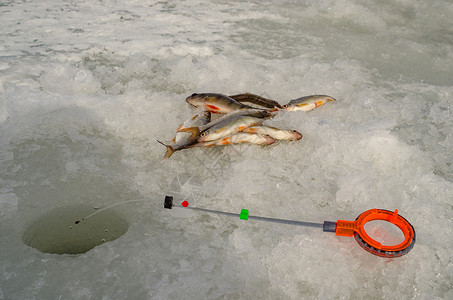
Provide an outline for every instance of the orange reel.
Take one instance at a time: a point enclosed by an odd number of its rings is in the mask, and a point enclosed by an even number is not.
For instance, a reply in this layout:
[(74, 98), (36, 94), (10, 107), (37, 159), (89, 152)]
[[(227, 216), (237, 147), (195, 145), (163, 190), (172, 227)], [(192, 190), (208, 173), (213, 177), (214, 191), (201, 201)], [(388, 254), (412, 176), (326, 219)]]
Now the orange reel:
[[(415, 231), (412, 225), (403, 217), (398, 214), (398, 209), (393, 212), (382, 209), (371, 209), (359, 215), (355, 221), (337, 220), (335, 230), (335, 234), (339, 236), (353, 236), (362, 248), (375, 255), (382, 257), (390, 257), (388, 258), (398, 257), (407, 254), (413, 247), (415, 243), (416, 237)], [(389, 246), (383, 245), (369, 236), (365, 231), (364, 226), (366, 223), (375, 220), (381, 220), (389, 222), (397, 226), (401, 230), (404, 235), (404, 241), (397, 245)]]

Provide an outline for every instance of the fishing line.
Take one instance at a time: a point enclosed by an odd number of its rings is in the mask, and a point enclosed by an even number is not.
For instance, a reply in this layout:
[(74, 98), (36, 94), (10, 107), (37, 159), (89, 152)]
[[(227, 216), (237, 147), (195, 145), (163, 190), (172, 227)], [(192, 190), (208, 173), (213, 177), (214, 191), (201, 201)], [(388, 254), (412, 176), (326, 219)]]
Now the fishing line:
[(103, 211), (112, 207), (116, 206), (133, 202), (140, 202), (152, 200), (152, 198), (142, 198), (140, 199), (135, 199), (121, 202), (110, 205), (94, 212), (80, 219), (75, 221), (75, 224), (78, 224), (83, 221)]

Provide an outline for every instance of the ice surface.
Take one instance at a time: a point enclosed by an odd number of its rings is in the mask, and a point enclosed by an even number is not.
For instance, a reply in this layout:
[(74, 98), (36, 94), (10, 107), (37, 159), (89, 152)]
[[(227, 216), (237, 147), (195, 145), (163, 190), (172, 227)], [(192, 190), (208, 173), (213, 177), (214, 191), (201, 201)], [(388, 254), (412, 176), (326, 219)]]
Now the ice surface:
[[(453, 7), (449, 1), (424, 2), (404, 1), (149, 1), (7, 1), (0, 4), (0, 270), (0, 299), (316, 299), (379, 299), (453, 299), (452, 229), (453, 161), (453, 35)], [(267, 147), (244, 145), (214, 149), (193, 149), (176, 152), (170, 160), (162, 161), (165, 150), (155, 139), (169, 141), (179, 124), (193, 114), (184, 99), (193, 92), (254, 93), (285, 103), (291, 99), (310, 94), (326, 94), (338, 99), (310, 112), (285, 112), (265, 123), (303, 133), (302, 141), (279, 142)], [(417, 235), (415, 247), (407, 256), (392, 260), (376, 257), (362, 250), (352, 238), (334, 236), (316, 229), (266, 223), (174, 209), (165, 211), (161, 206), (167, 193), (196, 206), (238, 213), (245, 207), (254, 215), (318, 222), (353, 219), (369, 208), (396, 209), (414, 225)], [(149, 200), (112, 207), (130, 225), (126, 235), (77, 256), (44, 254), (23, 244), (22, 235), (32, 222), (53, 209), (67, 205), (87, 205), (98, 208), (141, 197)]]

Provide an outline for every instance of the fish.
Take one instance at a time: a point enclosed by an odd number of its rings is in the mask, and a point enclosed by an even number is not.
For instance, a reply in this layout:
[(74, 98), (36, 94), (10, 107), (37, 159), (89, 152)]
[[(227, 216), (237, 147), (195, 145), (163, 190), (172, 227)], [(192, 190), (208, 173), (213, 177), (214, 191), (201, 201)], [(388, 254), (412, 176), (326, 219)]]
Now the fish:
[(222, 114), (229, 113), (236, 110), (254, 109), (253, 107), (243, 104), (227, 96), (222, 94), (210, 93), (203, 93), (199, 94), (195, 93), (190, 96), (186, 98), (186, 102), (195, 107), (200, 107), (212, 113), (220, 113)]
[(216, 140), (220, 138), (229, 136), (237, 132), (239, 132), (247, 128), (247, 127), (259, 125), (264, 121), (264, 119), (247, 116), (237, 116), (239, 117), (234, 117), (221, 122), (214, 126), (201, 133), (198, 139), (198, 142), (204, 142)]
[(304, 111), (308, 111), (320, 106), (324, 104), (325, 102), (330, 101), (336, 101), (336, 99), (326, 95), (310, 95), (312, 96), (307, 96), (299, 98), (292, 100), (287, 104), (283, 105), (282, 108), (283, 109), (287, 111), (297, 111), (299, 110)]
[(282, 107), (277, 101), (265, 98), (254, 94), (249, 93), (245, 93), (243, 94), (231, 95), (229, 97), (241, 103), (249, 103), (260, 106), (260, 107), (265, 108), (282, 108)]
[(198, 137), (201, 133), (214, 126), (218, 124), (232, 119), (236, 117), (243, 116), (248, 116), (258, 118), (268, 119), (274, 117), (278, 110), (268, 110), (251, 109), (247, 110), (238, 110), (224, 115), (204, 125), (189, 127), (180, 130), (186, 132), (190, 132), (194, 137)]
[(186, 121), (177, 128), (176, 134), (172, 141), (172, 144), (165, 144), (158, 140), (159, 143), (165, 146), (167, 150), (164, 156), (164, 160), (168, 158), (176, 151), (184, 149), (188, 146), (197, 142), (198, 136), (190, 132), (184, 131), (184, 129), (207, 124), (210, 120), (211, 114), (207, 110), (203, 112), (195, 115)]
[(288, 140), (292, 141), (299, 140), (302, 138), (302, 134), (295, 130), (284, 130), (273, 127), (267, 126), (261, 125), (263, 126), (255, 126), (249, 127), (243, 130), (242, 131), (242, 132), (249, 133), (253, 133), (263, 135), (267, 135), (277, 140)]
[(229, 136), (225, 137), (211, 141), (205, 142), (197, 143), (193, 145), (189, 146), (190, 148), (195, 147), (207, 147), (222, 146), (226, 145), (244, 143), (248, 143), (260, 145), (269, 145), (274, 143), (275, 139), (269, 136), (249, 133), (240, 132)]

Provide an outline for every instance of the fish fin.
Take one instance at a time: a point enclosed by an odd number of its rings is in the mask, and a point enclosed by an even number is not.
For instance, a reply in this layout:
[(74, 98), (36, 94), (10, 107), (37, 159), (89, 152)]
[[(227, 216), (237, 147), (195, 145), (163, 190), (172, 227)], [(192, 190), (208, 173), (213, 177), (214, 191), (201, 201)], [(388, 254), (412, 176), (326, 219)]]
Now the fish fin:
[(198, 127), (187, 127), (189, 128), (184, 128), (179, 131), (182, 132), (186, 132), (191, 133), (191, 135), (190, 139), (192, 140), (196, 140), (200, 133), (200, 129), (199, 131)]
[(220, 141), (220, 145), (228, 145), (232, 143), (231, 140), (231, 138), (230, 137), (226, 137), (224, 138)]
[(177, 128), (176, 132), (178, 132), (183, 128), (184, 124), (182, 124)]
[(316, 105), (315, 108), (323, 105), (325, 101), (319, 100), (321, 101), (316, 101), (315, 104)]
[(169, 145), (167, 145), (158, 140), (156, 141), (163, 145), (167, 148), (167, 150), (164, 156), (164, 159), (166, 159), (170, 157), (176, 150), (175, 150)]
[(212, 112), (217, 113), (220, 111), (220, 108), (214, 105), (209, 104), (205, 104), (205, 106), (208, 110), (208, 111)]
[(253, 127), (246, 128), (243, 130), (242, 131), (242, 132), (249, 133), (256, 133), (258, 130), (258, 128), (251, 126)]

